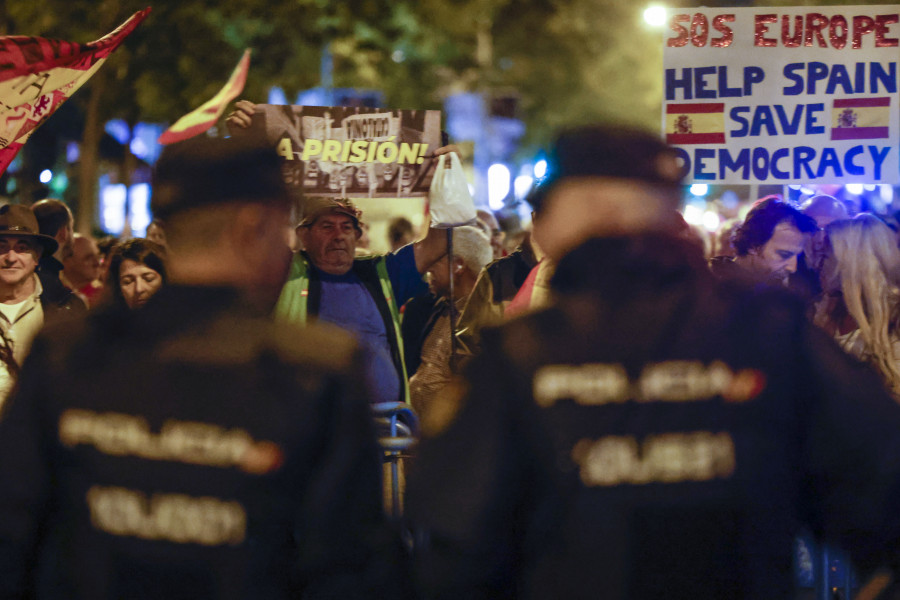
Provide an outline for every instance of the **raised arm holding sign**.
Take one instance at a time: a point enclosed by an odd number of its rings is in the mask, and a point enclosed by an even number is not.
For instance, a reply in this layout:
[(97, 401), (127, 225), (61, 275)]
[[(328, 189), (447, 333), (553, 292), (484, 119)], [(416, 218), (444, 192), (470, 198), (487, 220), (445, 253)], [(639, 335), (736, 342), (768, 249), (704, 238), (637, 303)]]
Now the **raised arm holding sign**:
[[(314, 318), (331, 322), (355, 333), (368, 350), (367, 380), (375, 402), (409, 401), (407, 375), (404, 364), (399, 309), (409, 298), (427, 291), (421, 275), (448, 252), (446, 232), (431, 226), (424, 238), (387, 255), (360, 258), (355, 256), (356, 244), (361, 234), (360, 221), (362, 213), (344, 193), (354, 189), (350, 184), (332, 191), (329, 176), (323, 188), (318, 178), (328, 168), (331, 176), (338, 172), (333, 165), (321, 166), (317, 159), (312, 158), (311, 141), (319, 142), (321, 152), (329, 140), (342, 143), (349, 141), (348, 160), (354, 143), (353, 136), (365, 135), (378, 138), (402, 123), (405, 111), (381, 111), (370, 121), (353, 118), (335, 119), (346, 109), (256, 105), (247, 101), (239, 101), (226, 121), (234, 138), (269, 135), (267, 141), (282, 146), (290, 143), (300, 157), (284, 159), (283, 168), (287, 181), (303, 192), (303, 213), (296, 232), (305, 249), (294, 256), (290, 276), (283, 289), (276, 310), (276, 318), (295, 323), (305, 323)], [(424, 158), (416, 182), (424, 181), (436, 158), (458, 150), (453, 146), (436, 148)], [(436, 114), (422, 120), (423, 134), (439, 121)], [(303, 135), (317, 128), (322, 140)], [(384, 181), (385, 170), (380, 170), (380, 182)], [(418, 186), (410, 185), (406, 189), (413, 191)]]

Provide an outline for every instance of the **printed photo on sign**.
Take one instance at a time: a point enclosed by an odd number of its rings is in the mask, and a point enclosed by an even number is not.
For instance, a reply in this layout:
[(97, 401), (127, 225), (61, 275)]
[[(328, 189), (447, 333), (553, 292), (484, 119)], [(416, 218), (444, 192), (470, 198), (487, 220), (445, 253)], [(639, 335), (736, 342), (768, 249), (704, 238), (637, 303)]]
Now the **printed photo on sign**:
[(737, 184), (791, 184), (900, 183), (900, 112), (898, 89), (898, 51), (900, 44), (900, 5), (872, 5), (866, 6), (720, 8), (672, 8), (664, 41), (664, 67), (663, 136), (680, 154), (689, 182)]
[(283, 167), (286, 182), (307, 196), (391, 198), (427, 196), (435, 165), (431, 157), (440, 144), (440, 111), (396, 110), (360, 107), (320, 107), (281, 105), (258, 105), (251, 127), (236, 134), (243, 139), (263, 140), (273, 145), (284, 160)]

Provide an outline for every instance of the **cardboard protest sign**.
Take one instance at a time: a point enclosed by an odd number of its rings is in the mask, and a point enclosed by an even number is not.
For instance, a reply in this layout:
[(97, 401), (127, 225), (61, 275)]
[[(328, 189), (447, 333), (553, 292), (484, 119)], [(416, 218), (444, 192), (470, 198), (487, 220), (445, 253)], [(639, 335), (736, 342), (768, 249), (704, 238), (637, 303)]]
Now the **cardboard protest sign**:
[(675, 146), (685, 163), (688, 181), (707, 183), (896, 183), (900, 181), (898, 75), (900, 5), (866, 6), (722, 8), (681, 9), (670, 17), (664, 48), (664, 80), (663, 131), (667, 142)]
[(394, 110), (360, 107), (322, 107), (275, 105), (257, 105), (250, 128), (238, 134), (274, 145), (284, 160), (283, 171), (288, 185), (300, 189), (307, 196), (358, 197), (382, 197), (395, 198), (427, 195), (434, 169), (433, 151), (440, 146), (440, 111)]

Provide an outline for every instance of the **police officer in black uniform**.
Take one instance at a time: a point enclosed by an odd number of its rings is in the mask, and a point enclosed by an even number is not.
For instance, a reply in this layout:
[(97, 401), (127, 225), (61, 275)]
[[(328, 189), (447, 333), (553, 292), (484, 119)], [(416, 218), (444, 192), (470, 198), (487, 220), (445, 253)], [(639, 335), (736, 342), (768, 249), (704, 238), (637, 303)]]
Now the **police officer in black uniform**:
[(680, 237), (671, 218), (679, 200), (679, 170), (673, 152), (652, 135), (616, 128), (590, 127), (563, 133), (553, 149), (549, 176), (533, 197), (540, 216), (534, 234), (544, 250), (560, 261), (552, 284), (559, 297), (555, 306), (485, 334), (484, 352), (469, 366), (467, 386), (459, 386), (463, 406), (450, 426), (422, 447), (409, 488), (409, 514), (424, 535), (416, 574), (425, 598), (779, 599), (792, 597), (792, 542), (801, 525), (844, 547), (864, 570), (890, 559), (900, 546), (900, 409), (868, 368), (844, 356), (835, 344), (805, 320), (802, 303), (779, 289), (751, 296), (713, 281), (698, 247)]
[(338, 330), (315, 326), (296, 331), (267, 318), (286, 275), (290, 253), (287, 243), (289, 201), (272, 148), (240, 148), (224, 140), (203, 138), (168, 147), (158, 162), (153, 200), (154, 215), (167, 219), (171, 283), (138, 312), (114, 308), (37, 342), (0, 424), (0, 598), (177, 598), (366, 598), (398, 596), (403, 585), (399, 546), (385, 525), (381, 504), (381, 467), (366, 398), (359, 387), (357, 345)]

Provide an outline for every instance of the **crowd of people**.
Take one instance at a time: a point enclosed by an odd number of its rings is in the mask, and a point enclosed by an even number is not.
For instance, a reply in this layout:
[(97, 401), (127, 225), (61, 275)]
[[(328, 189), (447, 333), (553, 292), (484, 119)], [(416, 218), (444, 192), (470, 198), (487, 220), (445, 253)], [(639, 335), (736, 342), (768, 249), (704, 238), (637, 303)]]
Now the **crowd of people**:
[[(776, 196), (758, 200), (712, 257), (679, 215), (683, 175), (675, 153), (655, 136), (625, 127), (587, 126), (561, 133), (550, 152), (548, 175), (532, 190), (533, 228), (509, 254), (496, 216), (482, 210), (466, 225), (441, 223), (441, 198), (431, 198), (432, 225), (419, 236), (399, 218), (389, 226), (390, 253), (367, 254), (363, 214), (348, 198), (307, 197), (298, 205), (286, 189), (275, 149), (202, 136), (167, 147), (154, 169), (153, 223), (145, 238), (99, 241), (73, 230), (72, 213), (59, 199), (0, 209), (0, 598), (792, 598), (793, 539), (803, 530), (846, 549), (868, 583), (869, 593), (890, 592), (900, 548), (900, 258), (897, 231), (876, 214), (852, 214), (835, 198), (819, 195), (796, 207)], [(422, 423), (422, 444), (411, 453), (404, 518), (389, 519), (383, 507), (385, 437), (372, 417), (372, 405), (408, 405)], [(254, 105), (239, 101), (229, 124), (246, 127)]]
[[(142, 238), (120, 241), (112, 237), (104, 240), (105, 254), (101, 254), (100, 245), (92, 236), (74, 232), (74, 218), (67, 205), (58, 199), (45, 199), (28, 206), (9, 204), (0, 207), (0, 249), (2, 258), (0, 288), (3, 299), (0, 303), (0, 337), (2, 360), (0, 367), (0, 409), (11, 392), (36, 335), (46, 325), (70, 318), (84, 317), (88, 309), (121, 300), (132, 308), (138, 307), (157, 291), (165, 279), (165, 248)], [(153, 274), (133, 272), (138, 263)]]

